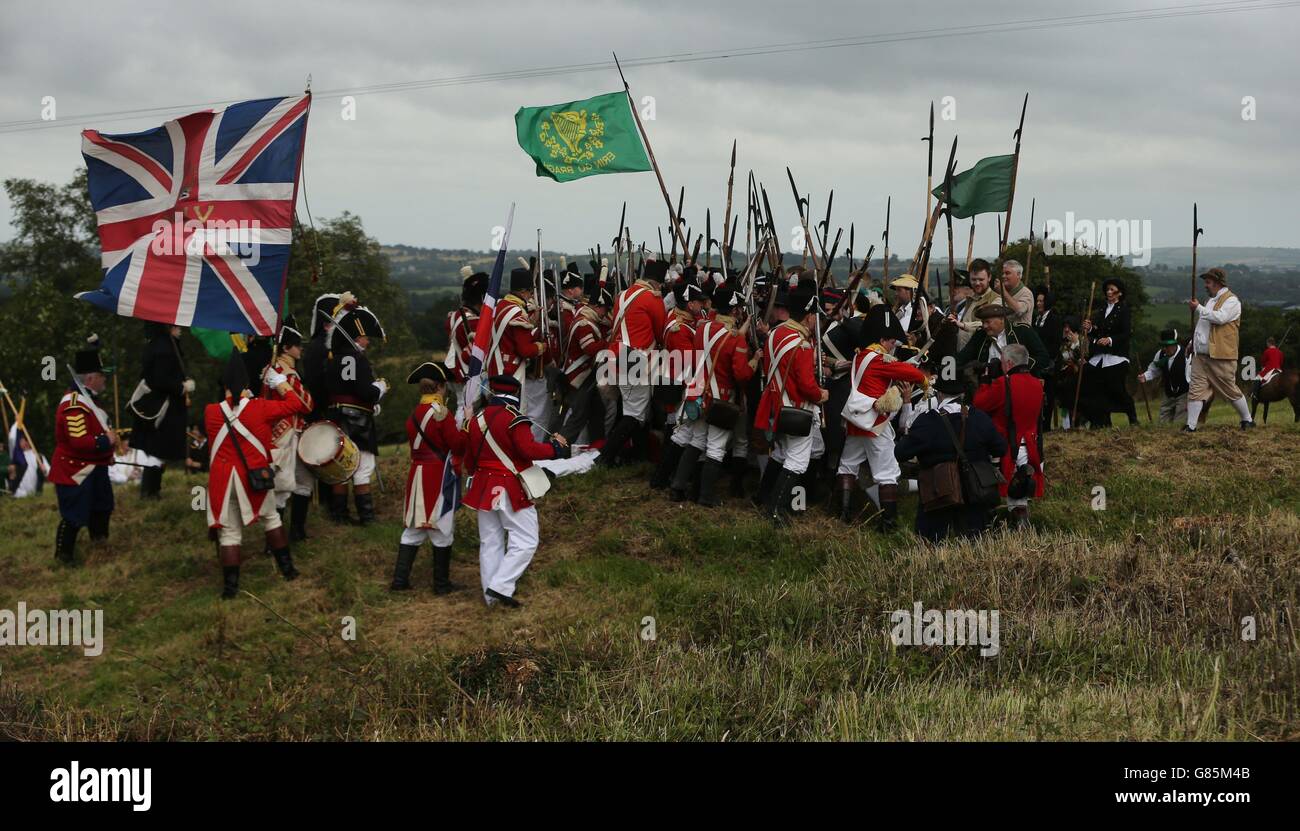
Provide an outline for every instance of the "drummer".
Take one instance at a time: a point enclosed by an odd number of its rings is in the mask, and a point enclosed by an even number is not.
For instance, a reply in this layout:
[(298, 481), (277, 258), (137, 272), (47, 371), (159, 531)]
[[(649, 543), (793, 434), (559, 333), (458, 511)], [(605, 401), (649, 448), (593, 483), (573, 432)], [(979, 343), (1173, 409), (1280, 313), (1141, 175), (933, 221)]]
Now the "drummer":
[[(378, 445), (375, 420), (380, 401), (389, 389), (387, 380), (374, 377), (366, 352), (375, 339), (384, 341), (385, 333), (376, 316), (366, 308), (353, 302), (350, 308), (340, 308), (335, 326), (328, 337), (330, 357), (326, 375), (329, 402), (326, 417), (337, 424), (359, 449), (359, 461), (351, 482), (360, 526), (368, 525), (376, 519), (370, 482), (375, 473)], [(340, 523), (349, 523), (347, 482), (334, 485), (330, 506), (331, 519)]]
[[(303, 414), (293, 413), (272, 426), (273, 460), (276, 468), (275, 495), (277, 509), (283, 514), (286, 504), (291, 505), (289, 539), (294, 542), (307, 539), (305, 525), (315, 479), (310, 468), (300, 460), (298, 453), (299, 439), (306, 424)], [(313, 400), (298, 372), (297, 365), (302, 358), (303, 338), (291, 315), (284, 323), (276, 340), (275, 352), (263, 375), (276, 374), (285, 376), (290, 391), (287, 397), (300, 399), (309, 410), (314, 409)], [(264, 385), (265, 398), (272, 401), (284, 399), (278, 389)]]

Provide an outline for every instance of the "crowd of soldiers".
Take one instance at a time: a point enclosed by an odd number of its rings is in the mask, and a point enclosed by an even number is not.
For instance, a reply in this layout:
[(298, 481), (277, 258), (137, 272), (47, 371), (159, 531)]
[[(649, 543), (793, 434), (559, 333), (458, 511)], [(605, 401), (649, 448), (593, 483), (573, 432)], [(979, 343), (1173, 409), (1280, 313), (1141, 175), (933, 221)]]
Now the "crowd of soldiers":
[[(557, 272), (533, 264), (510, 271), (502, 298), (485, 308), (489, 275), (463, 268), (461, 306), (449, 315), (447, 356), (412, 367), (406, 383), (418, 386), (419, 401), (405, 423), (410, 459), (392, 590), (406, 590), (422, 543), (432, 543), (434, 592), (449, 593), (455, 511), (464, 504), (478, 513), (480, 589), (486, 604), (518, 607), (515, 589), (539, 545), (536, 502), (550, 481), (533, 463), (591, 449), (600, 467), (653, 463), (649, 486), (673, 500), (708, 507), (743, 498), (779, 526), (820, 504), (850, 525), (871, 521), (882, 534), (896, 530), (900, 496), (918, 491), (916, 533), (927, 540), (980, 535), (999, 516), (1020, 527), (1045, 488), (1043, 435), (1056, 421), (1108, 425), (1113, 411), (1137, 418), (1127, 387), (1131, 321), (1122, 280), (1106, 280), (1106, 307), (1082, 322), (1057, 315), (1050, 290), (1025, 286), (1020, 263), (975, 261), (958, 273), (948, 308), (940, 308), (910, 273), (874, 286), (869, 276), (842, 289), (827, 284), (809, 267), (765, 274), (754, 260), (740, 271), (678, 264), (648, 255), (624, 281), (595, 259), (588, 274), (565, 262)], [(186, 449), (202, 446), (208, 473), (207, 521), (223, 573), (223, 598), (238, 594), (244, 528), (258, 523), (278, 571), (288, 581), (298, 576), (289, 546), (304, 539), (314, 491), (334, 522), (367, 525), (377, 519), (370, 482), (378, 475), (376, 415), (390, 385), (373, 372), (367, 352), (386, 337), (379, 319), (348, 292), (317, 298), (306, 337), (289, 317), (267, 350), (235, 351), (222, 372), (220, 397), (203, 409), (202, 430), (185, 435), (193, 383), (185, 371), (177, 327), (156, 326), (132, 403), (142, 496), (156, 498), (168, 462), (194, 464)], [(48, 478), (56, 486), (61, 514), (55, 557), (71, 565), (78, 529), (106, 539), (114, 501), (107, 470), (124, 444), (98, 400), (107, 378), (95, 342), (76, 354), (74, 382), (56, 412), (56, 445)], [(1190, 340), (1168, 330), (1141, 379), (1163, 381), (1162, 419), (1184, 416), (1191, 431), (1211, 394), (1222, 396), (1253, 426), (1235, 375), (1241, 307), (1218, 268), (1203, 275), (1209, 301), (1194, 304), (1198, 322)], [(299, 448), (307, 430), (323, 422), (339, 432), (339, 453), (351, 453), (345, 476), (330, 477)], [(475, 343), (480, 313), (491, 307), (490, 337), (476, 377)]]

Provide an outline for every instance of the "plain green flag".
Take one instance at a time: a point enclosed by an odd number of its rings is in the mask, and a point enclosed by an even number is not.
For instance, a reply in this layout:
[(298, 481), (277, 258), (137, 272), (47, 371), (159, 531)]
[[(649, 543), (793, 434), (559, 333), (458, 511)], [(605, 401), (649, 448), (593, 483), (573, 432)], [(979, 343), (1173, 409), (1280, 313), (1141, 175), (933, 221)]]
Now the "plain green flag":
[(191, 327), (190, 332), (203, 346), (207, 353), (220, 361), (226, 361), (229, 357), (233, 348), (233, 343), (231, 333), (224, 331), (199, 327)]
[(541, 107), (520, 107), (515, 116), (518, 144), (536, 163), (536, 174), (562, 183), (595, 174), (648, 171), (652, 168), (639, 137), (628, 97), (623, 91), (577, 101)]
[[(1005, 211), (1011, 192), (1011, 181), (1015, 158), (1014, 154), (983, 158), (970, 169), (954, 176), (952, 188), (952, 217), (959, 219), (965, 219), (983, 213)], [(942, 184), (933, 190), (933, 195), (942, 201), (944, 188)]]

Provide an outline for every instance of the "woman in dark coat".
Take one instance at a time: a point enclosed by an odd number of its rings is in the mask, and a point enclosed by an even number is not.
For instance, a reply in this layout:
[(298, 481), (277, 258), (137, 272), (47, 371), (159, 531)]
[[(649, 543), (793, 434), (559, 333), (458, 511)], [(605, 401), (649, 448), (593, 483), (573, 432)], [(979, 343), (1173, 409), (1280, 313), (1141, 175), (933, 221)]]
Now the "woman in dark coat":
[(1130, 309), (1125, 299), (1126, 287), (1119, 278), (1109, 278), (1103, 284), (1107, 305), (1095, 313), (1092, 319), (1082, 323), (1089, 342), (1088, 363), (1097, 370), (1095, 374), (1097, 381), (1095, 406), (1088, 409), (1096, 416), (1092, 426), (1111, 426), (1110, 412), (1125, 412), (1131, 425), (1137, 424), (1137, 414), (1134, 400), (1127, 389), (1132, 321)]
[[(194, 389), (194, 381), (186, 377), (179, 344), (181, 327), (153, 323), (146, 331), (150, 338), (143, 357), (141, 378), (151, 392), (136, 405), (136, 414), (131, 439), (131, 446), (165, 463), (170, 462), (182, 463), (187, 456), (188, 396)], [(142, 469), (140, 490), (142, 498), (159, 498), (164, 465)], [(143, 417), (140, 410), (150, 415), (158, 412), (165, 402), (166, 408), (160, 419)]]

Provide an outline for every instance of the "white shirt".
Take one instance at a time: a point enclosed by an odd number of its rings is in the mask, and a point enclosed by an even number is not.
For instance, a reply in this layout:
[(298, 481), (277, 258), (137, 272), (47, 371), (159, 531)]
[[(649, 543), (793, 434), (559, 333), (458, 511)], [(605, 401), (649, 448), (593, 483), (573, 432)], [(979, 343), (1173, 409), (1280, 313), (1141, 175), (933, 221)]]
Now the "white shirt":
[(22, 478), (17, 484), (13, 496), (17, 498), (23, 498), (35, 495), (37, 491), (38, 479), (38, 466), (42, 464), (43, 460), (34, 450), (28, 449), (19, 451), (25, 456), (26, 465)]
[(1225, 285), (1206, 304), (1197, 306), (1196, 311), (1198, 317), (1194, 332), (1193, 342), (1195, 354), (1208, 355), (1208, 345), (1211, 325), (1222, 325), (1238, 319), (1241, 314), (1241, 305), (1239, 300), (1235, 295), (1227, 299), (1217, 311), (1213, 309), (1214, 303), (1228, 289)]
[[(1089, 364), (1101, 368), (1106, 368), (1120, 364), (1128, 363), (1128, 358), (1123, 356), (1108, 354), (1098, 354), (1092, 356), (1089, 360)], [(1108, 304), (1104, 313), (1104, 317), (1108, 317), (1115, 307), (1115, 304)]]

